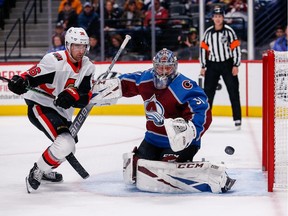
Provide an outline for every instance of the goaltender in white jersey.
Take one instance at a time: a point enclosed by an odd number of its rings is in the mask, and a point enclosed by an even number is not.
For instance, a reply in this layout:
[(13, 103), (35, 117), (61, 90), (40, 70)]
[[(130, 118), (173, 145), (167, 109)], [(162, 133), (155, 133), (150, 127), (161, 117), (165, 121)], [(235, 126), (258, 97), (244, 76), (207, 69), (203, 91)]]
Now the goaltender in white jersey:
[[(15, 75), (8, 84), (9, 89), (13, 92), (19, 95), (24, 94), (25, 101), (28, 106), (28, 115), (30, 122), (46, 135), (53, 143), (46, 149), (38, 160), (31, 169), (29, 174), (26, 178), (26, 184), (28, 193), (37, 190), (43, 180), (53, 182), (61, 182), (63, 179), (62, 175), (52, 170), (60, 165), (71, 152), (75, 153), (75, 144), (77, 141), (77, 135), (74, 139), (70, 133), (69, 128), (70, 127), (74, 108), (81, 108), (86, 106), (90, 101), (92, 94), (91, 88), (94, 77), (95, 67), (85, 55), (89, 48), (89, 37), (83, 28), (76, 28), (72, 27), (66, 32), (65, 39), (65, 44), (66, 50), (47, 54), (43, 58), (38, 64), (19, 76)], [(45, 92), (53, 97), (48, 97), (33, 91), (27, 91), (28, 87), (32, 87)]]

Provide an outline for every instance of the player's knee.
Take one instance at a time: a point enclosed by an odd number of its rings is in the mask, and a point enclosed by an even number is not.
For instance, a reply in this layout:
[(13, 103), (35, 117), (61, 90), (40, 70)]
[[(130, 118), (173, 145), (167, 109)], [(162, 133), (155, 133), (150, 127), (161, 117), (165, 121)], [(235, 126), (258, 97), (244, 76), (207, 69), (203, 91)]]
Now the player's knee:
[(60, 160), (64, 159), (67, 155), (71, 153), (75, 153), (75, 141), (73, 137), (72, 137), (70, 133), (63, 133), (59, 135), (58, 135), (55, 140), (53, 144), (50, 146), (50, 150), (57, 159)]

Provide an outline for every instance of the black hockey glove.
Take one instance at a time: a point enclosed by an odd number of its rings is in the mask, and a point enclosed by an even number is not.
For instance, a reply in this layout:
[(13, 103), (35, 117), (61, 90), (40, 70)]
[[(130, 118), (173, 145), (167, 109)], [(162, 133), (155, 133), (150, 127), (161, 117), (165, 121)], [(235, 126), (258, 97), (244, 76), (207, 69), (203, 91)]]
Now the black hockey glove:
[(29, 84), (28, 80), (23, 78), (23, 77), (16, 75), (14, 75), (8, 84), (8, 86), (9, 90), (16, 94), (20, 95), (25, 93), (29, 90), (26, 89), (27, 86), (28, 88)]
[(74, 105), (80, 98), (79, 93), (78, 93), (76, 88), (67, 88), (59, 94), (55, 102), (55, 105), (61, 107), (65, 109), (67, 109)]

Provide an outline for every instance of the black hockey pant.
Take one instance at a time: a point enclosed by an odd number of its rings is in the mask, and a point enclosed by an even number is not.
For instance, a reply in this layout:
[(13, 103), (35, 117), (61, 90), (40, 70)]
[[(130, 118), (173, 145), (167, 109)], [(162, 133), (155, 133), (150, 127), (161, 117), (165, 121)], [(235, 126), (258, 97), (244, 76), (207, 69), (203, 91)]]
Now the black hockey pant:
[(239, 83), (238, 76), (233, 76), (232, 71), (233, 65), (233, 61), (231, 58), (230, 60), (223, 62), (214, 62), (208, 61), (207, 64), (207, 69), (205, 74), (204, 89), (205, 92), (208, 97), (209, 101), (210, 107), (212, 110), (213, 102), (214, 98), (220, 77), (221, 75), (227, 88), (230, 100), (232, 106), (233, 120), (241, 120), (242, 115), (241, 114), (240, 96), (239, 91)]

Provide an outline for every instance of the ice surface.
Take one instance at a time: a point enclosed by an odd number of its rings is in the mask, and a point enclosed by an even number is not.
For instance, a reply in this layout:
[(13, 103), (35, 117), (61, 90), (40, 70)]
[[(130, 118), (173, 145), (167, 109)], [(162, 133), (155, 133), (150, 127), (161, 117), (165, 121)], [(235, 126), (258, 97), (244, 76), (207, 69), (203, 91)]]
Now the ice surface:
[[(261, 133), (262, 127), (260, 118), (244, 118), (241, 131), (236, 131), (231, 117), (215, 117), (209, 131), (203, 136), (202, 147), (194, 159), (199, 161), (203, 158), (209, 161), (218, 162), (224, 162), (228, 168), (229, 175), (237, 180), (231, 192), (224, 194), (201, 193), (187, 194), (163, 194), (142, 192), (131, 186), (125, 186), (122, 181), (122, 154), (131, 150), (141, 142), (145, 131), (145, 120), (143, 116), (136, 117), (116, 116), (89, 116), (79, 133), (76, 156), (90, 174), (90, 178), (83, 180), (70, 166), (66, 161), (56, 170), (64, 175), (64, 182), (60, 184), (42, 184), (34, 194), (27, 194), (24, 179), (35, 162), (51, 142), (31, 124), (26, 117), (0, 117), (0, 133), (1, 137), (0, 152), (0, 215), (11, 216), (52, 216), (81, 216), (87, 215), (110, 216), (118, 215), (129, 216), (179, 215), (220, 216), (287, 216), (287, 194), (283, 192), (267, 193), (267, 175), (261, 171), (262, 137)], [(235, 149), (234, 155), (227, 155), (224, 150), (228, 144)]]

